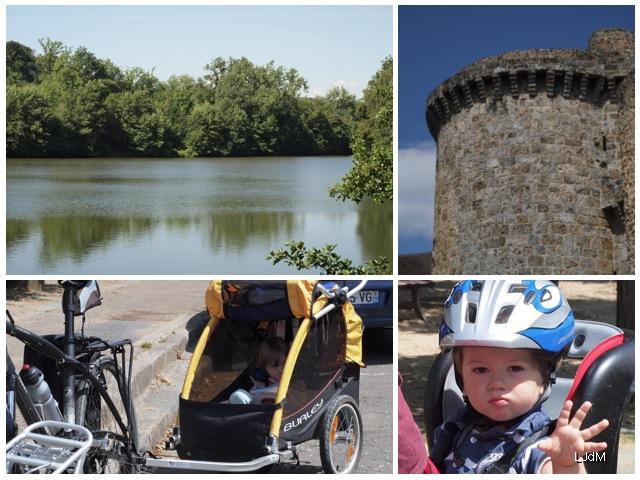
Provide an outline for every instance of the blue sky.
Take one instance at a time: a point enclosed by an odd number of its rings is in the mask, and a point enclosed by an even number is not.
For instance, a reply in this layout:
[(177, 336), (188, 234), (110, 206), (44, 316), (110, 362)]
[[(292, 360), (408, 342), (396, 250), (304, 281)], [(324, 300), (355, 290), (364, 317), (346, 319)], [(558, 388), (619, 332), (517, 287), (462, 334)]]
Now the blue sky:
[(430, 251), (432, 242), (435, 162), (436, 147), (425, 123), (425, 102), (429, 93), (443, 81), (464, 67), (484, 57), (515, 50), (542, 48), (562, 48), (585, 49), (591, 33), (596, 29), (618, 27), (634, 30), (634, 6), (529, 6), (525, 7), (501, 6), (398, 6), (398, 46), (399, 190), (399, 253)]
[(391, 6), (306, 6), (302, 7), (288, 6), (71, 6), (7, 6), (7, 40), (19, 41), (41, 53), (38, 38), (58, 39), (71, 48), (85, 46), (99, 58), (108, 58), (121, 67), (139, 66), (153, 71), (159, 79), (165, 80), (172, 74), (185, 74), (195, 77), (203, 76), (203, 67), (215, 57), (246, 57), (258, 65), (273, 60), (278, 65), (296, 69), (309, 83), (309, 95), (322, 94), (337, 83), (359, 96), (370, 78), (379, 68), (384, 57), (392, 54), (393, 26)]

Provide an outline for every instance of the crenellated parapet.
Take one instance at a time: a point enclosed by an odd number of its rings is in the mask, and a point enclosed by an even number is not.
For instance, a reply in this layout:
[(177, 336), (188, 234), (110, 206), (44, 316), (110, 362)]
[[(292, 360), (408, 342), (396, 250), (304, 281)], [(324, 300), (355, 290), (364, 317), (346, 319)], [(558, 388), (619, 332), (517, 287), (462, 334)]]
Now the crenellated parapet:
[(466, 68), (444, 82), (428, 96), (426, 114), (428, 127), (434, 138), (438, 138), (439, 131), (450, 118), (475, 104), (501, 101), (507, 96), (517, 100), (524, 98), (534, 99), (541, 94), (551, 98), (558, 98), (578, 100), (599, 105), (611, 100), (615, 101), (617, 87), (633, 67), (631, 63), (623, 61), (613, 64), (600, 61), (592, 55), (585, 52), (572, 50), (534, 50), (522, 52), (514, 52), (494, 57), (489, 57)]

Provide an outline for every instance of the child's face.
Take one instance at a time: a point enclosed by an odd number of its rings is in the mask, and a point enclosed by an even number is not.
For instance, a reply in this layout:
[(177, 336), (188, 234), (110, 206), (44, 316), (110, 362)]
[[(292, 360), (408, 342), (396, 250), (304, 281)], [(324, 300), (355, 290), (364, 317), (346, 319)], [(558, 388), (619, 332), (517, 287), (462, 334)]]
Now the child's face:
[(479, 412), (495, 421), (507, 421), (515, 418), (525, 413), (533, 407), (544, 391), (544, 382), (531, 353), (523, 349), (514, 349), (487, 347), (463, 347), (462, 354), (462, 375), (464, 386), (464, 391), (473, 407)]
[(286, 358), (283, 355), (277, 362), (266, 366), (266, 370), (270, 378), (277, 381), (280, 381), (282, 374)]

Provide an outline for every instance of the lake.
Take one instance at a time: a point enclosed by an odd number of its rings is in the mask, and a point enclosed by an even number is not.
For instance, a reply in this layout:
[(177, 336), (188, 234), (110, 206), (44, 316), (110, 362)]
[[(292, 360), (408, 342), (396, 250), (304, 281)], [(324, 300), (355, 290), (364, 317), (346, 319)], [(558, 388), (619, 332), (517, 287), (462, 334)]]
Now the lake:
[(328, 243), (337, 243), (337, 253), (359, 264), (380, 255), (392, 259), (392, 202), (380, 206), (366, 200), (360, 204), (338, 201), (328, 196), (328, 187), (337, 182), (352, 165), (351, 156), (328, 157), (277, 157), (166, 159), (7, 159), (7, 220), (6, 229), (7, 275), (185, 274), (190, 275), (276, 274), (304, 273), (282, 264), (273, 265), (265, 258), (271, 250), (282, 248), (287, 240), (303, 240), (308, 247), (321, 247)]

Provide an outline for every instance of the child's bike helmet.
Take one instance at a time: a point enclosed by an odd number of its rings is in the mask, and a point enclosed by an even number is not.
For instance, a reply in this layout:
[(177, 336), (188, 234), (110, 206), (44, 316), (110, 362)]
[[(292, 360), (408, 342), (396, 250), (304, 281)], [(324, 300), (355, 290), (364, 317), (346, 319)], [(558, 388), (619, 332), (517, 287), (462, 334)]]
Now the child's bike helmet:
[[(547, 354), (554, 365), (567, 353), (574, 339), (574, 317), (571, 308), (557, 286), (547, 280), (487, 280), (483, 281), (467, 280), (455, 285), (444, 305), (444, 312), (439, 329), (439, 344), (442, 349), (465, 346), (477, 346), (507, 348), (519, 348), (539, 350)], [(549, 374), (551, 383), (555, 377), (555, 366)], [(462, 387), (460, 377), (456, 375), (457, 383)]]

